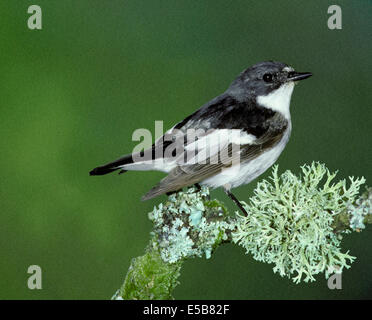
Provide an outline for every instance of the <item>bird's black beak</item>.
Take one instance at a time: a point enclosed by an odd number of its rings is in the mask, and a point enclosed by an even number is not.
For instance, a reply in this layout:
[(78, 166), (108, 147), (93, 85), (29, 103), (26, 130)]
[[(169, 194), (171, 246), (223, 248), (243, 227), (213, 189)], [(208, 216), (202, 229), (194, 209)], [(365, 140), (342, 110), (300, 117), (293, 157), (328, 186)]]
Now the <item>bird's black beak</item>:
[(294, 72), (289, 72), (288, 75), (287, 81), (297, 81), (305, 79), (310, 77), (311, 75), (312, 77), (312, 73), (308, 72), (301, 72), (303, 73), (292, 71)]

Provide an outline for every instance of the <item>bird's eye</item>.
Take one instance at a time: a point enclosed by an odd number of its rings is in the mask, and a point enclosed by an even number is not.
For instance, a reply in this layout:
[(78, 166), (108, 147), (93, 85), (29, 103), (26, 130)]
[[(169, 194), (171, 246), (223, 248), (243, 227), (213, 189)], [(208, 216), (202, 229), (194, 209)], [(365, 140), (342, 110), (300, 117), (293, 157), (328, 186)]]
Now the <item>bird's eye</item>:
[(292, 78), (294, 76), (295, 72), (289, 72), (287, 76), (288, 78)]
[(263, 80), (266, 82), (272, 82), (273, 80), (273, 75), (268, 73), (267, 73), (263, 75)]

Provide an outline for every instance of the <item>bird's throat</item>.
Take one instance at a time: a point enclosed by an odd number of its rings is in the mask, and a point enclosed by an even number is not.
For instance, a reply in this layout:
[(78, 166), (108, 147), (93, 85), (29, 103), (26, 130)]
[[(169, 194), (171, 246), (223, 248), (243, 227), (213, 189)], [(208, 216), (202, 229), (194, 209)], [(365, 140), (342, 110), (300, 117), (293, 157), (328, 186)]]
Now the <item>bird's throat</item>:
[(287, 82), (274, 91), (273, 91), (267, 95), (262, 96), (258, 96), (256, 101), (260, 105), (271, 110), (279, 112), (289, 120), (290, 118), (290, 103), (291, 97), (294, 87), (294, 82)]

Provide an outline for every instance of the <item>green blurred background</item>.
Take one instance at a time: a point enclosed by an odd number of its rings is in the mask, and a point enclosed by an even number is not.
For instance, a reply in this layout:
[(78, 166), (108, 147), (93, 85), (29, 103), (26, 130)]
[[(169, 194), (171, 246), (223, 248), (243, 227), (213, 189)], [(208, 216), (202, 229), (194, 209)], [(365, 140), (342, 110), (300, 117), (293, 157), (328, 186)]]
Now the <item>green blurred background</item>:
[[(371, 105), (372, 1), (336, 1), (343, 11), (343, 30), (327, 29), (328, 9), (332, 1), (195, 1), (101, 1), (65, 0), (9, 1), (0, 2), (0, 68), (1, 72), (0, 101), (1, 162), (0, 195), (1, 214), (0, 219), (0, 299), (109, 299), (121, 285), (132, 258), (143, 254), (152, 227), (146, 216), (164, 197), (145, 202), (139, 200), (164, 174), (156, 172), (131, 172), (121, 176), (89, 177), (88, 170), (132, 150), (136, 143), (131, 140), (133, 131), (138, 128), (154, 129), (154, 120), (164, 120), (166, 129), (224, 90), (243, 69), (259, 61), (274, 59), (288, 63), (300, 71), (312, 71), (314, 76), (296, 87), (291, 104), (293, 127), (291, 140), (278, 162), (280, 171), (288, 169), (299, 172), (299, 165), (316, 160), (324, 162), (332, 170), (339, 169), (339, 177), (362, 176), (372, 185), (371, 162), (372, 109)], [(231, 245), (220, 246), (210, 260), (196, 259), (185, 262), (179, 284), (174, 293), (176, 299), (298, 299), (372, 298), (372, 228), (346, 236), (342, 246), (358, 259), (343, 275), (343, 290), (329, 290), (323, 274), (313, 283), (296, 285), (290, 280), (273, 274), (271, 265), (256, 262), (239, 247)], [(43, 11), (43, 29), (31, 31), (27, 27), (27, 7), (32, 4), (39, 4)], [(27, 289), (27, 267), (33, 264), (40, 265), (43, 271), (43, 290)], [(238, 198), (247, 200), (256, 184), (252, 184), (235, 190)], [(220, 189), (211, 194), (224, 201), (231, 210), (236, 209)]]

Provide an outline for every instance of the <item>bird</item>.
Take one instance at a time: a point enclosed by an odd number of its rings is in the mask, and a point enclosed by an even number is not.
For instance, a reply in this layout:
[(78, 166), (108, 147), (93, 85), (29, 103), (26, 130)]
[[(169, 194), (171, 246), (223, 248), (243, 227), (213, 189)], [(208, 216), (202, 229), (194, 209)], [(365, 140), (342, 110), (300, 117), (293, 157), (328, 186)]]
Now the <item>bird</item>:
[(258, 177), (274, 164), (284, 149), (290, 138), (292, 127), (290, 111), (290, 103), (293, 90), (298, 81), (309, 78), (312, 72), (298, 72), (292, 67), (284, 63), (270, 60), (255, 64), (241, 72), (224, 92), (202, 106), (197, 110), (175, 125), (153, 143), (151, 147), (145, 150), (125, 155), (114, 161), (90, 170), (90, 175), (103, 175), (119, 170), (120, 174), (129, 171), (142, 171), (155, 170), (168, 173), (159, 183), (143, 196), (141, 200), (147, 200), (165, 194), (170, 194), (191, 186), (215, 188), (222, 187), (226, 193), (246, 216), (247, 212), (231, 190), (239, 186), (249, 183)]

